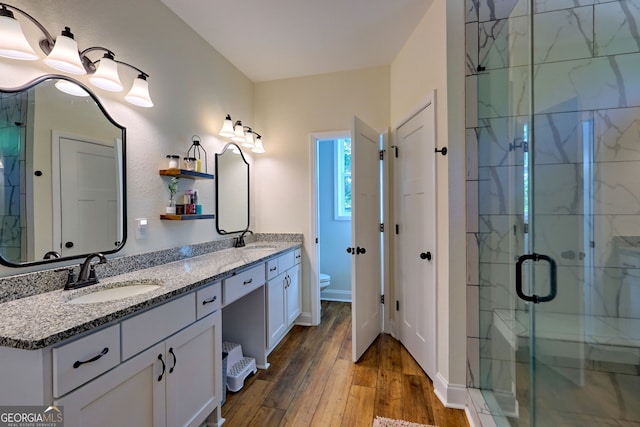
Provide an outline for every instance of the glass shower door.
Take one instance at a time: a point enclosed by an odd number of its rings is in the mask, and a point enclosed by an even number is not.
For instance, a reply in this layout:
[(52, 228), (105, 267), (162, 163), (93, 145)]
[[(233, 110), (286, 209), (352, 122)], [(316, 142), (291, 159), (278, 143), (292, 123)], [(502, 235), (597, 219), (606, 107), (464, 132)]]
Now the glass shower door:
[(615, 426), (640, 425), (640, 278), (640, 192), (640, 100), (637, 96), (638, 74), (628, 67), (640, 65), (640, 42), (633, 29), (636, 21), (640, 22), (640, 1), (580, 2), (580, 7), (567, 7), (566, 2), (532, 1), (528, 18), (530, 31), (529, 104), (528, 196), (527, 253), (520, 261), (521, 299), (527, 300), (524, 308), (529, 340), (529, 376), (516, 381), (526, 381), (529, 389), (529, 423), (536, 426)]

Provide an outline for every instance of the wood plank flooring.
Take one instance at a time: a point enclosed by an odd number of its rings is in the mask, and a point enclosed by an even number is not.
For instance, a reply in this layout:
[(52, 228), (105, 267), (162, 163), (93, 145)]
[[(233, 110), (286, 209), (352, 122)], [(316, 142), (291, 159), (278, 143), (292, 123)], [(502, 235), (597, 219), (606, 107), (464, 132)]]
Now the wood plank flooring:
[(322, 301), (322, 324), (316, 327), (295, 326), (269, 357), (270, 367), (247, 379), (242, 390), (236, 393), (227, 392), (227, 400), (221, 411), (226, 420), (225, 427), (244, 426), (343, 426), (347, 427), (362, 426), (370, 427), (375, 416), (379, 416), (444, 427), (469, 427), (463, 411), (445, 408), (434, 394), (432, 382), (400, 343), (388, 335), (380, 335), (357, 364), (351, 363), (351, 309), (349, 303)]

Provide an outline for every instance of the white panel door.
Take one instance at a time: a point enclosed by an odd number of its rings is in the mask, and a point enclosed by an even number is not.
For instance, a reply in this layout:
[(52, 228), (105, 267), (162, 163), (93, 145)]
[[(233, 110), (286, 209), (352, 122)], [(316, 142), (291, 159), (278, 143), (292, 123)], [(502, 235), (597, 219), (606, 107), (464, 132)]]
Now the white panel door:
[(352, 254), (352, 354), (354, 362), (358, 360), (376, 338), (382, 330), (381, 281), (380, 207), (380, 151), (379, 134), (355, 116), (352, 132), (352, 245), (350, 249)]
[(434, 107), (432, 103), (397, 129), (396, 137), (397, 155), (395, 162), (395, 216), (398, 227), (395, 242), (395, 272), (396, 294), (399, 310), (396, 319), (400, 319), (400, 339), (403, 344), (428, 375), (433, 379), (436, 372), (436, 268), (435, 260), (436, 234), (436, 190), (435, 157)]
[(61, 243), (60, 252), (62, 256), (70, 256), (78, 254), (103, 251), (107, 248), (116, 249), (119, 238), (118, 208), (118, 182), (114, 173), (116, 161), (114, 147), (75, 139), (61, 137), (59, 141), (60, 150), (61, 210)]

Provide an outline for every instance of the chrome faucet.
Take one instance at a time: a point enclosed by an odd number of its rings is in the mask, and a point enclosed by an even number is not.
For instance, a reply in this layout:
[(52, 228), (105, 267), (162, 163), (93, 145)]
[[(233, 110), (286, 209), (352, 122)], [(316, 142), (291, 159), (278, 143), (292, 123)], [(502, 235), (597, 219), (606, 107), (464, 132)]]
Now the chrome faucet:
[(69, 269), (69, 273), (66, 284), (64, 288), (66, 290), (74, 289), (98, 283), (98, 279), (95, 271), (94, 264), (90, 264), (93, 258), (99, 258), (98, 264), (102, 264), (106, 263), (106, 259), (104, 255), (100, 253), (93, 253), (88, 255), (80, 266), (80, 270), (76, 281), (72, 267)]
[(235, 238), (235, 240), (234, 247), (239, 248), (244, 247), (246, 244), (244, 240), (244, 238), (247, 233), (251, 233), (253, 236), (253, 232), (251, 230), (247, 229), (243, 231), (240, 236)]

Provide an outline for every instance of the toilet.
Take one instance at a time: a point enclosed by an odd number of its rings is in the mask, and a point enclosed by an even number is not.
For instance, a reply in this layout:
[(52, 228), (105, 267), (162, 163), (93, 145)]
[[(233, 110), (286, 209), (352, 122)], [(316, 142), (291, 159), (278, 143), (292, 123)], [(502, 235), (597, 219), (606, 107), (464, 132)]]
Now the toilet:
[(326, 274), (320, 273), (320, 289), (321, 291), (330, 286), (330, 282), (331, 278), (330, 276)]

